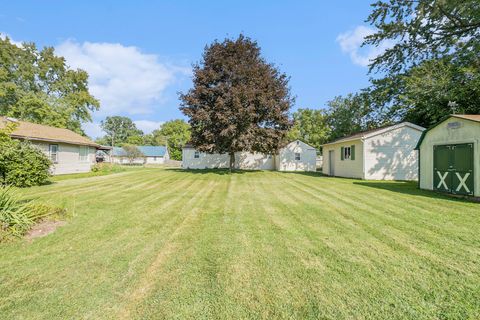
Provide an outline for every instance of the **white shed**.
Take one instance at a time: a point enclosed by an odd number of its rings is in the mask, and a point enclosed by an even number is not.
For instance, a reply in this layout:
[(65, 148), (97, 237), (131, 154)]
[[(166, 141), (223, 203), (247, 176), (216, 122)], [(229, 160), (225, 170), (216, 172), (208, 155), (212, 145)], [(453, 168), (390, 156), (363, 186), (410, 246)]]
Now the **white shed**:
[[(235, 168), (245, 170), (266, 170), (289, 171), (316, 171), (316, 149), (298, 140), (290, 143), (281, 149), (277, 155), (259, 153), (243, 152), (239, 152), (235, 153)], [(220, 154), (216, 153), (212, 154), (198, 151), (194, 149), (192, 145), (187, 145), (183, 148), (182, 155), (182, 167), (186, 169), (204, 169), (229, 168), (229, 158), (228, 154)]]
[(315, 148), (299, 140), (297, 140), (288, 144), (282, 148), (276, 157), (276, 171), (316, 171), (316, 164), (317, 152)]
[(351, 136), (345, 137), (324, 145), (323, 146), (323, 173), (327, 175), (372, 180), (418, 180), (418, 156), (415, 147), (421, 135), (425, 128), (419, 126), (408, 122), (404, 122), (399, 124), (358, 133)]

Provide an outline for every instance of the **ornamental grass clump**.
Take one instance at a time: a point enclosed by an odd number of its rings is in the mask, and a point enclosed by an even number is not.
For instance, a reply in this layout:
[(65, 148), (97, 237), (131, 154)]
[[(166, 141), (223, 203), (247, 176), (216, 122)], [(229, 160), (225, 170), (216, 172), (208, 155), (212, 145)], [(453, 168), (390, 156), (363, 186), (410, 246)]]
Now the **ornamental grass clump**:
[(65, 209), (50, 206), (46, 204), (23, 200), (20, 196), (17, 190), (9, 186), (0, 186), (0, 242), (23, 236), (37, 222), (46, 218), (57, 218), (65, 215)]

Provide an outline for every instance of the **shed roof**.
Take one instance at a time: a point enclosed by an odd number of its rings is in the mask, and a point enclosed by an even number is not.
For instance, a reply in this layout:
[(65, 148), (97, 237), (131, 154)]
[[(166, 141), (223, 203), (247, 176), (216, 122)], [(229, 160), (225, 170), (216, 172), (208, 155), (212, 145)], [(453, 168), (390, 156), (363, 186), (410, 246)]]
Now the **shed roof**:
[(29, 140), (53, 142), (61, 142), (70, 144), (91, 146), (96, 147), (101, 147), (99, 145), (88, 138), (83, 136), (68, 129), (55, 127), (22, 121), (7, 117), (0, 117), (0, 129), (6, 127), (9, 123), (16, 124), (15, 130), (11, 133), (11, 137)]
[(459, 114), (453, 114), (445, 117), (435, 124), (423, 132), (415, 148), (417, 150), (419, 150), (420, 146), (423, 141), (425, 136), (429, 131), (438, 126), (438, 125), (451, 118), (456, 118), (468, 120), (480, 123), (480, 115)]
[(422, 127), (409, 122), (403, 122), (396, 124), (382, 127), (360, 132), (344, 137), (334, 140), (333, 141), (322, 145), (323, 146), (333, 144), (350, 141), (364, 139), (368, 138), (393, 130), (403, 127), (407, 126), (420, 131), (424, 131), (426, 129)]
[[(166, 147), (164, 146), (137, 146), (141, 153), (142, 152), (144, 156), (149, 157), (157, 157), (155, 156), (161, 157), (165, 156), (166, 152)], [(112, 155), (114, 156), (123, 157), (127, 155), (127, 154), (123, 148), (119, 147), (113, 147), (112, 151)]]

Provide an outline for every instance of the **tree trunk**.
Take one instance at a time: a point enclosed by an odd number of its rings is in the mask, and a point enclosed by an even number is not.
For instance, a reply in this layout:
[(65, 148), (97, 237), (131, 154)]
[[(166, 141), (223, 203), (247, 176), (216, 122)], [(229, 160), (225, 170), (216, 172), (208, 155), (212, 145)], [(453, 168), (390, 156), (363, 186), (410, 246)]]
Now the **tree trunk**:
[(235, 155), (232, 151), (229, 155), (230, 155), (230, 162), (229, 169), (231, 173), (234, 168), (235, 160)]

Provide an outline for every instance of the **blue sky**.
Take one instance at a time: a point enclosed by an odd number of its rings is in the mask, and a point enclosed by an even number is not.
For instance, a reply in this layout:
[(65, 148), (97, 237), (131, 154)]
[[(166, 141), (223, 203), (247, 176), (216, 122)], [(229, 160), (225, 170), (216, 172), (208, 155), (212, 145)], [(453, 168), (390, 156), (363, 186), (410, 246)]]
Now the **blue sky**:
[(101, 101), (101, 111), (94, 113), (94, 122), (85, 126), (87, 133), (94, 137), (101, 135), (98, 123), (107, 115), (125, 115), (134, 119), (140, 128), (147, 133), (166, 120), (184, 117), (178, 109), (179, 103), (177, 92), (187, 90), (191, 85), (191, 63), (200, 60), (204, 46), (216, 39), (236, 37), (240, 32), (258, 41), (266, 60), (274, 63), (291, 77), (290, 85), (297, 102), (291, 111), (300, 108), (324, 108), (327, 101), (338, 95), (353, 92), (368, 85), (368, 59), (379, 53), (383, 48), (359, 48), (362, 38), (374, 30), (363, 22), (370, 12), (370, 1), (129, 1), (2, 1), (0, 13), (0, 33), (7, 35), (17, 42), (32, 41), (41, 46), (54, 46), (59, 54), (65, 56), (69, 65), (87, 70), (90, 75), (90, 91)]

